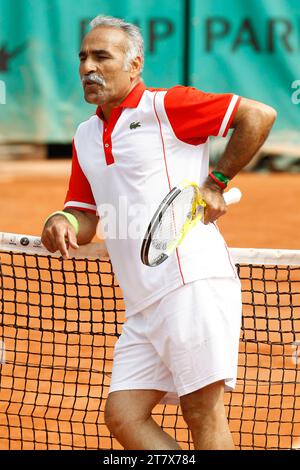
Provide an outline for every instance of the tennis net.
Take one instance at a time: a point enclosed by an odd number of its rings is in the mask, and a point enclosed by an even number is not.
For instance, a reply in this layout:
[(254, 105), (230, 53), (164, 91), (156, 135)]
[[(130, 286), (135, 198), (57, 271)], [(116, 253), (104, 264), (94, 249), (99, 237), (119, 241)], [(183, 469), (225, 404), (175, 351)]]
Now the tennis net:
[[(42, 246), (38, 237), (0, 233), (0, 368), (0, 449), (119, 449), (119, 445), (105, 426), (103, 412), (109, 385), (114, 345), (121, 331), (124, 320), (124, 307), (122, 296), (108, 259), (103, 259), (101, 245), (93, 244), (81, 248), (68, 260), (49, 254)], [(300, 251), (276, 250), (232, 249), (231, 254), (237, 266), (243, 289), (243, 310), (237, 387), (234, 392), (226, 394), (226, 403), (230, 426), (237, 447), (243, 449), (288, 449), (300, 447)], [(153, 412), (154, 419), (186, 449), (192, 448), (191, 438), (178, 407), (158, 405)]]

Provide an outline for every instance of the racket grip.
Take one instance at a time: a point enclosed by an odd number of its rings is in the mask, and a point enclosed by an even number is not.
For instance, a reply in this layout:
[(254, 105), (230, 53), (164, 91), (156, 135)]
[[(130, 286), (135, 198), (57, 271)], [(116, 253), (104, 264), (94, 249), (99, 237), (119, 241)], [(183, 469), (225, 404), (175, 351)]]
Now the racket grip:
[(225, 193), (223, 195), (226, 205), (228, 205), (239, 202), (242, 196), (241, 190), (235, 187), (233, 188), (232, 188), (228, 191)]

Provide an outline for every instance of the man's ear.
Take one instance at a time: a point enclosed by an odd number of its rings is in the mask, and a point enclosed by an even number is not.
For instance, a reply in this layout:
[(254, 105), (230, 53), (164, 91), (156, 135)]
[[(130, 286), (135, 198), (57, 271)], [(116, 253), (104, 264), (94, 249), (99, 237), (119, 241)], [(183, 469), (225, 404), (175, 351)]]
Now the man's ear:
[(142, 58), (138, 56), (132, 60), (129, 66), (130, 75), (132, 79), (133, 79), (140, 75), (142, 62), (141, 59)]

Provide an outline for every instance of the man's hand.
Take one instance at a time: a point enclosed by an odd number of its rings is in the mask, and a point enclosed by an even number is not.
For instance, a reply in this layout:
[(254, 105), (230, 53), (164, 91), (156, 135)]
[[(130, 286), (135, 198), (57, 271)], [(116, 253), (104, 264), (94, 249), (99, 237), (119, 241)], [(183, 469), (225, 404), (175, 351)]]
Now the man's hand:
[(71, 247), (75, 249), (79, 247), (77, 243), (77, 238), (75, 230), (66, 218), (62, 215), (53, 215), (47, 222), (44, 227), (41, 238), (42, 242), (47, 249), (49, 251), (53, 253), (59, 250), (61, 254), (65, 259), (69, 257), (68, 248)]
[(227, 207), (222, 194), (224, 192), (215, 183), (208, 178), (204, 184), (201, 189), (201, 194), (203, 198), (206, 203), (204, 214), (204, 221), (203, 219), (204, 224), (208, 224), (208, 223), (216, 221), (219, 217), (225, 214), (227, 210)]
[(96, 233), (97, 224), (99, 219), (96, 214), (69, 208), (68, 208), (63, 211), (69, 213), (76, 217), (79, 224), (79, 234), (76, 236), (75, 230), (64, 215), (57, 214), (52, 216), (47, 222), (44, 227), (41, 238), (44, 245), (50, 252), (60, 251), (61, 255), (65, 258), (69, 257), (68, 249), (69, 247), (77, 249), (79, 245), (78, 244), (82, 245), (91, 242)]

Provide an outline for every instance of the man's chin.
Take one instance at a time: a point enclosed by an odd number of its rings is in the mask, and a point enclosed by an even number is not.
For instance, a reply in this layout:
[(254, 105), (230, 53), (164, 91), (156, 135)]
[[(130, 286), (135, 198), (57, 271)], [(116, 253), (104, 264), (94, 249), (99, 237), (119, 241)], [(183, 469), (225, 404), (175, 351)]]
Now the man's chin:
[(100, 95), (96, 93), (86, 92), (84, 94), (85, 101), (89, 103), (90, 104), (98, 105), (101, 104), (102, 100), (101, 101), (101, 96), (98, 96)]

